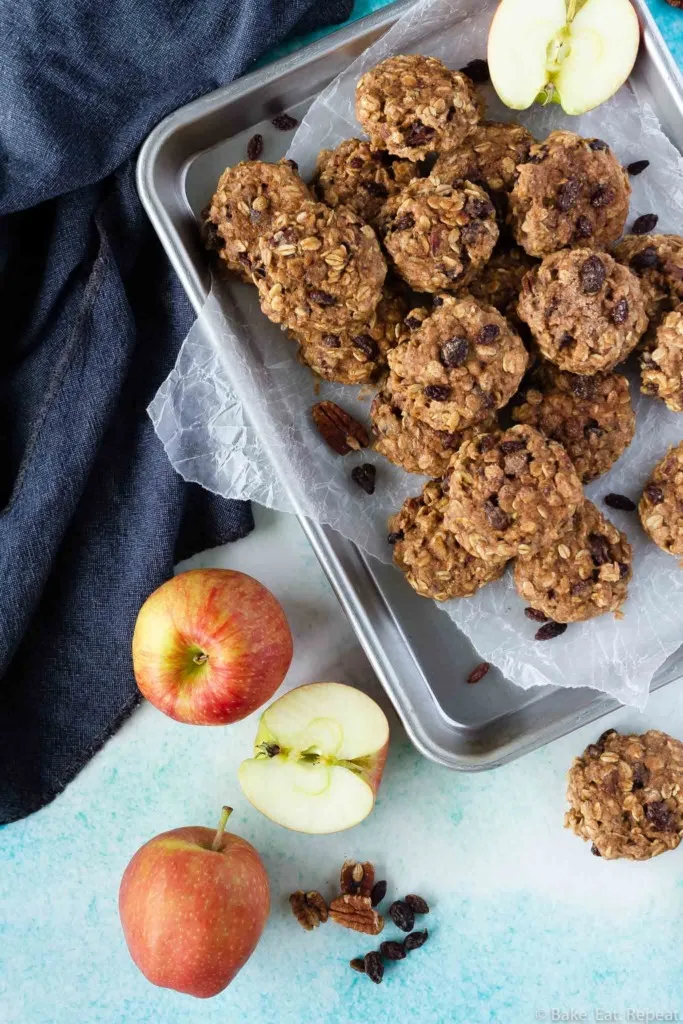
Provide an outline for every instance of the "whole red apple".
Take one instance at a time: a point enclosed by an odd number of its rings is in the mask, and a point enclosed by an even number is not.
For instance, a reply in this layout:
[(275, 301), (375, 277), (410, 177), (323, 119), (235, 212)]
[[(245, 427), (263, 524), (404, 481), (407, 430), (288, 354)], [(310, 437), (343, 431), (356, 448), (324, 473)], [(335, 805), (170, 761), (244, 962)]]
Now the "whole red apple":
[(224, 808), (218, 832), (200, 826), (179, 828), (159, 835), (140, 848), (130, 862), (122, 878), (119, 895), (119, 911), (126, 943), (134, 962), (151, 983), (202, 998), (214, 996), (228, 985), (255, 949), (269, 913), (270, 902), (268, 877), (258, 852), (245, 839), (223, 831), (231, 809)]
[(223, 569), (197, 569), (177, 575), (153, 592), (139, 611), (134, 632), (132, 648), (134, 672), (138, 686), (144, 696), (162, 712), (181, 722), (203, 725), (229, 724), (244, 718), (267, 701), (286, 677), (293, 653), (292, 635), (281, 605), (269, 590), (252, 577), (236, 571)]

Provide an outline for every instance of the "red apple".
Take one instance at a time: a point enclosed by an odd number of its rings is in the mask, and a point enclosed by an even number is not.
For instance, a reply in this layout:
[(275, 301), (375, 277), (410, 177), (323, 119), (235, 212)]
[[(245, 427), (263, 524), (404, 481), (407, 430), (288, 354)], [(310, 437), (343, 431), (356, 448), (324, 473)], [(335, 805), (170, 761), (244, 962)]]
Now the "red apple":
[(286, 676), (293, 654), (292, 636), (282, 607), (270, 591), (255, 579), (237, 571), (221, 569), (199, 569), (177, 575), (153, 592), (139, 611), (134, 632), (132, 648), (134, 672), (138, 686), (144, 696), (162, 712), (181, 722), (202, 725), (217, 725), (233, 723), (252, 713), (270, 698)]
[(119, 911), (126, 942), (134, 962), (151, 983), (202, 998), (214, 996), (229, 984), (255, 949), (269, 913), (270, 902), (268, 877), (258, 852), (245, 839), (223, 831), (231, 809), (224, 808), (218, 832), (201, 826), (178, 828), (155, 837), (137, 851), (124, 873), (119, 892)]

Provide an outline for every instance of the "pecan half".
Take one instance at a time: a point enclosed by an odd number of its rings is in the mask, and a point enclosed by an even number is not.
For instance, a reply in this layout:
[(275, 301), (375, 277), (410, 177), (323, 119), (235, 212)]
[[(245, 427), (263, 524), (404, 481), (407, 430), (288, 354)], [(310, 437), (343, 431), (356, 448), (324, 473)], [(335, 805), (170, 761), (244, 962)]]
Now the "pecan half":
[(329, 908), (329, 914), (332, 920), (342, 926), (365, 934), (376, 935), (380, 933), (384, 926), (384, 919), (372, 908), (370, 897), (351, 894), (344, 894), (332, 901)]
[(369, 446), (369, 437), (365, 427), (353, 418), (347, 412), (331, 401), (323, 401), (313, 406), (311, 412), (313, 420), (322, 437), (331, 449), (341, 456), (353, 451), (358, 451)]
[(374, 866), (368, 862), (361, 863), (353, 860), (346, 860), (342, 866), (340, 874), (340, 888), (342, 894), (358, 894), (364, 896), (371, 896), (374, 884)]
[(294, 915), (305, 930), (310, 931), (328, 920), (328, 907), (323, 897), (316, 891), (305, 892), (298, 890), (290, 895), (289, 900)]

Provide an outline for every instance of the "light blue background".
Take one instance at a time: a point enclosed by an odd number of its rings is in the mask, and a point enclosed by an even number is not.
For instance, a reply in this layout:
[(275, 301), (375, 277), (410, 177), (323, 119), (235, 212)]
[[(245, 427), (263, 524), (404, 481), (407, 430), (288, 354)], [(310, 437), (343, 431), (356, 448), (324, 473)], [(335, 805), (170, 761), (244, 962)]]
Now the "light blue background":
[[(524, 1022), (553, 1019), (553, 1011), (585, 1011), (591, 1021), (599, 1010), (625, 1014), (628, 1009), (683, 1015), (682, 919), (683, 915), (683, 850), (644, 864), (606, 863), (590, 856), (587, 846), (561, 828), (566, 770), (576, 753), (608, 724), (634, 731), (660, 726), (683, 738), (682, 686), (673, 685), (654, 695), (644, 715), (624, 710), (494, 773), (460, 776), (425, 761), (413, 750), (392, 717), (393, 743), (378, 803), (370, 819), (351, 832), (331, 837), (301, 837), (274, 826), (246, 805), (235, 783), (236, 768), (251, 747), (255, 718), (223, 730), (180, 727), (145, 705), (55, 803), (33, 817), (0, 830), (0, 1024), (214, 1024), (302, 1024), (313, 1020), (343, 1024)], [(136, 848), (157, 832), (184, 824), (213, 824), (224, 801), (236, 806), (231, 827), (251, 840), (262, 853), (272, 882), (273, 910), (264, 937), (252, 959), (226, 993), (207, 1003), (151, 987), (129, 961), (118, 923), (116, 896), (120, 876)], [(200, 558), (202, 564), (227, 564), (253, 572), (282, 598), (295, 633), (297, 654), (288, 685), (320, 678), (334, 678), (372, 688), (371, 674), (295, 521), (263, 513), (257, 533), (233, 548)], [(345, 962), (373, 945), (330, 924), (308, 935), (290, 917), (286, 896), (300, 885), (334, 895), (337, 866), (348, 856), (374, 860), (394, 896), (421, 891), (435, 908), (426, 922), (432, 932), (429, 944), (389, 970), (380, 988), (350, 971)], [(678, 60), (683, 64), (683, 14), (660, 0), (650, 4)], [(356, 17), (382, 6), (377, 0), (357, 0)]]

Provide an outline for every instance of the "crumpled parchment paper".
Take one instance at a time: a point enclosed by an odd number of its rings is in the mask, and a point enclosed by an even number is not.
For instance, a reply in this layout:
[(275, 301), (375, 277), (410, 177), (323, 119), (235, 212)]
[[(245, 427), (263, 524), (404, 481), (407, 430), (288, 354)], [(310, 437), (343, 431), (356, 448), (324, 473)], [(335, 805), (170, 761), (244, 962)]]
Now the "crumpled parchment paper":
[[(328, 397), (365, 422), (372, 396), (370, 389), (314, 382), (310, 371), (296, 363), (294, 344), (261, 314), (254, 290), (242, 285), (215, 282), (207, 302), (185, 341), (175, 367), (151, 403), (149, 413), (171, 461), (181, 475), (227, 497), (252, 499), (264, 505), (304, 515), (330, 526), (382, 561), (392, 560), (386, 540), (386, 521), (408, 495), (419, 493), (423, 481), (369, 452), (338, 457), (328, 449), (311, 423), (310, 408), (315, 401)], [(655, 462), (683, 436), (683, 416), (668, 412), (662, 404), (639, 395), (635, 376), (631, 386), (637, 411), (637, 438), (609, 474), (589, 486), (586, 492), (628, 536), (634, 548), (634, 576), (622, 621), (608, 615), (584, 624), (572, 624), (563, 636), (545, 644), (533, 642), (534, 625), (523, 616), (524, 603), (515, 593), (510, 574), (470, 599), (446, 602), (442, 609), (470, 638), (483, 658), (497, 664), (509, 679), (525, 689), (539, 684), (596, 688), (627, 704), (644, 707), (653, 673), (683, 641), (683, 571), (676, 560), (660, 551), (643, 535), (637, 515), (605, 509), (600, 498), (611, 491), (626, 494), (636, 500)], [(487, 30), (495, 4), (492, 0), (422, 0), (313, 102), (287, 154), (297, 160), (305, 178), (311, 174), (319, 150), (361, 133), (353, 114), (354, 84), (365, 70), (392, 53), (417, 52), (436, 56), (455, 69), (485, 54)], [(652, 163), (645, 173), (634, 178), (630, 220), (647, 211), (660, 214), (657, 231), (683, 233), (683, 160), (661, 131), (654, 112), (629, 84), (607, 103), (579, 118), (569, 118), (556, 105), (515, 114), (503, 107), (487, 86), (488, 118), (523, 122), (538, 139), (561, 127), (607, 140), (624, 164), (646, 157)], [(376, 493), (371, 498), (349, 479), (352, 466), (370, 460), (378, 469)]]

